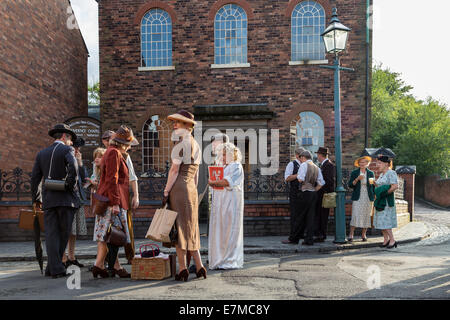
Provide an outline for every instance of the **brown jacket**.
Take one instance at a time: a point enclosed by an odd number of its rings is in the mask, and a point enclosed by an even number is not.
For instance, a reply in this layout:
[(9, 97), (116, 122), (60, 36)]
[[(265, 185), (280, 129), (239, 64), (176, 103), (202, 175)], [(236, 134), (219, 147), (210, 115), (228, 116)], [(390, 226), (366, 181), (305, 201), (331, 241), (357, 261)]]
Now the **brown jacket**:
[(99, 187), (97, 192), (101, 195), (106, 196), (109, 200), (109, 206), (118, 205), (125, 210), (129, 210), (129, 174), (125, 159), (120, 152), (115, 146), (110, 146), (103, 156), (101, 163), (101, 171)]

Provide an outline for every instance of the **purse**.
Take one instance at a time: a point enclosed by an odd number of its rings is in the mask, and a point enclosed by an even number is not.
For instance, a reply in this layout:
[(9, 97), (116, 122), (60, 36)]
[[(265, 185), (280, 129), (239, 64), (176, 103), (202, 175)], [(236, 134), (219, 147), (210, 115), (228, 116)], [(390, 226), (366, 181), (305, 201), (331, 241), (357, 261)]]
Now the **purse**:
[(120, 223), (121, 221), (122, 228), (119, 227), (114, 225), (113, 222), (110, 222), (108, 229), (104, 237), (104, 241), (108, 244), (118, 247), (120, 247), (124, 246), (127, 242), (127, 236), (123, 226), (122, 222), (119, 217)]
[(53, 150), (50, 163), (49, 173), (48, 177), (44, 181), (44, 186), (47, 190), (58, 191), (66, 191), (65, 185), (66, 183), (65, 179), (61, 180), (56, 180), (51, 178), (52, 164), (54, 153), (57, 148), (58, 148), (59, 144), (59, 143), (57, 144)]
[(336, 195), (338, 195), (334, 192), (330, 193), (325, 193), (323, 196), (322, 207), (325, 208), (335, 208), (336, 206)]
[(93, 205), (92, 210), (93, 214), (101, 216), (104, 216), (108, 207), (109, 201), (110, 200), (106, 197), (97, 193), (95, 193), (92, 195)]
[(34, 230), (34, 222), (36, 215), (38, 216), (40, 227), (41, 232), (44, 232), (44, 212), (41, 210), (39, 210), (21, 209), (19, 215), (19, 223), (18, 227), (25, 230)]

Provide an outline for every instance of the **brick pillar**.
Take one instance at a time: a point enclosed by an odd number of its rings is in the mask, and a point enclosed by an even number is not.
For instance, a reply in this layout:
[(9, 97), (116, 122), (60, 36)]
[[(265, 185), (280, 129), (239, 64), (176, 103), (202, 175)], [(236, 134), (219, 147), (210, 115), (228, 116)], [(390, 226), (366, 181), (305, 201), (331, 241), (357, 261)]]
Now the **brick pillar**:
[(414, 204), (415, 182), (416, 166), (397, 166), (396, 171), (399, 177), (404, 178), (404, 200), (408, 202), (408, 211), (410, 214), (410, 221), (413, 221), (414, 213)]

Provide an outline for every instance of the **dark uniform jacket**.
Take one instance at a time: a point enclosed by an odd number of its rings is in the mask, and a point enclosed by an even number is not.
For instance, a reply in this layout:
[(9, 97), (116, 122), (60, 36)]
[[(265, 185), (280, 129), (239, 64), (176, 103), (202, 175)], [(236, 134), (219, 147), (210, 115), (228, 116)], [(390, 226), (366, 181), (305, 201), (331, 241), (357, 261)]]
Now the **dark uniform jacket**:
[[(32, 172), (31, 181), (31, 185), (32, 199), (33, 203), (37, 201), (42, 201), (42, 210), (58, 207), (68, 207), (79, 208), (80, 204), (80, 200), (76, 193), (78, 187), (77, 183), (78, 171), (78, 165), (74, 155), (74, 149), (61, 143), (56, 142), (49, 147), (40, 151), (37, 155)], [(61, 180), (65, 179), (65, 191), (61, 191), (47, 190), (44, 185), (43, 181), (48, 178), (52, 153), (55, 148), (53, 157), (51, 173), (51, 179), (56, 180)], [(41, 181), (42, 183), (40, 188)]]
[(325, 184), (319, 191), (319, 193), (330, 193), (335, 191), (335, 166), (328, 158), (323, 164), (320, 169), (321, 169), (322, 175), (325, 182)]

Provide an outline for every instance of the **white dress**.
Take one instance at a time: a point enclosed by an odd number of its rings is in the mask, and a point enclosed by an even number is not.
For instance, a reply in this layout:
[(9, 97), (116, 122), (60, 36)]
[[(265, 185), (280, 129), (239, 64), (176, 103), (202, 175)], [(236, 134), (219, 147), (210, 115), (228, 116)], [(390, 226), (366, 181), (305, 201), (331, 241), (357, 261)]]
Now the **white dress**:
[(361, 182), (360, 196), (359, 200), (354, 200), (352, 203), (352, 215), (350, 225), (351, 226), (359, 228), (371, 228), (371, 217), (373, 202), (369, 199), (367, 187), (367, 173), (364, 173), (364, 178)]
[(209, 265), (209, 269), (229, 269), (242, 268), (244, 263), (243, 232), (244, 186), (244, 173), (242, 165), (237, 162), (232, 162), (224, 168), (224, 179), (228, 181), (229, 186), (221, 190), (215, 189), (213, 193), (209, 229), (209, 248), (208, 253)]

